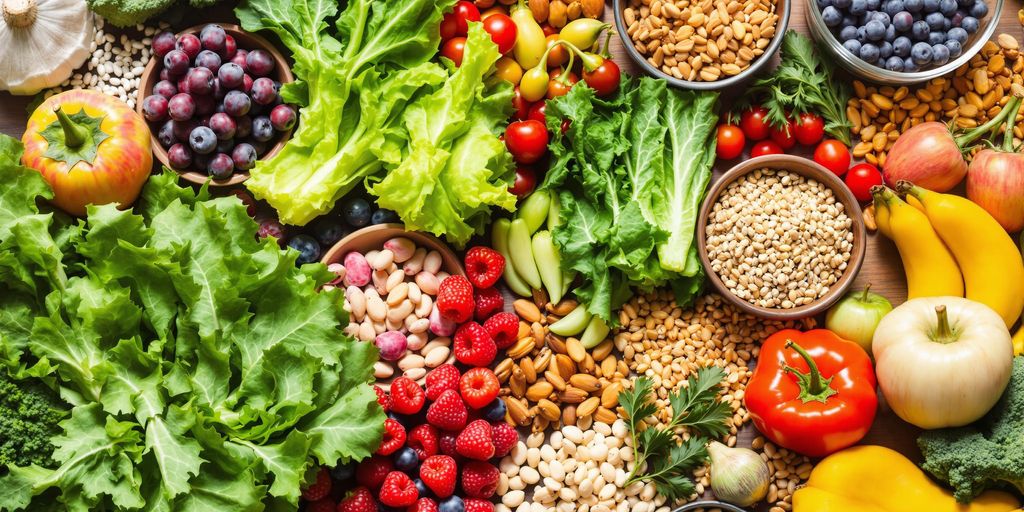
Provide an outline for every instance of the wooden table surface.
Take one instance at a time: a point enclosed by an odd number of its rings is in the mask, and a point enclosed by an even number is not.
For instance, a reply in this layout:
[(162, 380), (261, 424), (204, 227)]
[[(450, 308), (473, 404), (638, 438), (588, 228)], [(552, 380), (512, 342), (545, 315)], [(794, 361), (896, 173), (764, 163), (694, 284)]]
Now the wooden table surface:
[[(877, 234), (870, 234), (867, 247), (867, 256), (853, 288), (862, 288), (868, 284), (872, 285), (872, 290), (884, 295), (896, 305), (905, 301), (905, 281), (897, 251), (891, 242)], [(915, 459), (920, 457), (914, 441), (919, 431), (898, 419), (883, 403), (880, 408), (874, 425), (863, 443), (884, 445), (898, 450)], [(32, 98), (12, 96), (6, 93), (0, 93), (0, 133), (21, 137), (27, 119), (26, 108)], [(1024, 32), (1016, 17), (1023, 0), (1006, 0), (996, 33), (1009, 33), (1024, 41)], [(222, 8), (215, 8), (190, 13), (183, 22), (175, 27), (185, 27), (204, 22), (233, 20), (229, 10)], [(792, 9), (789, 27), (807, 35), (807, 26), (804, 14), (804, 0), (795, 0)], [(619, 40), (614, 39), (612, 51), (623, 70), (629, 73), (639, 73), (638, 67), (626, 56)], [(741, 433), (741, 444), (748, 445), (755, 433), (750, 426)], [(613, 24), (610, 1), (605, 10), (605, 18)], [(735, 90), (726, 91), (723, 96), (742, 94), (742, 86)], [(715, 178), (727, 169), (728, 165), (715, 167)]]

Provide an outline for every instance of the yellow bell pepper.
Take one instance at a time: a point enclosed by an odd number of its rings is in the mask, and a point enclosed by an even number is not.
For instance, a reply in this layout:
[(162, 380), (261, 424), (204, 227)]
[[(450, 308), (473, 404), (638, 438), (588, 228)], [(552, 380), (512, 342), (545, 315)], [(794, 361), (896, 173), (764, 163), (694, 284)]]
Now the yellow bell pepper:
[(793, 512), (1011, 512), (1020, 510), (1020, 502), (1008, 493), (993, 491), (985, 492), (968, 505), (957, 503), (950, 493), (931, 480), (912, 462), (896, 451), (880, 446), (855, 446), (826, 457), (813, 470), (806, 486), (796, 491), (793, 497)]

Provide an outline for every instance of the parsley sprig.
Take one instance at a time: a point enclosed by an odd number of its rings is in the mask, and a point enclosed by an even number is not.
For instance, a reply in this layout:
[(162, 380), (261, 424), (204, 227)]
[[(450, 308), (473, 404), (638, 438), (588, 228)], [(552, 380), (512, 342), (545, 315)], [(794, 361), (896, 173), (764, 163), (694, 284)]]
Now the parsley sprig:
[[(653, 382), (647, 378), (638, 378), (631, 389), (620, 392), (619, 401), (626, 413), (628, 426), (631, 434), (636, 465), (627, 479), (627, 485), (635, 481), (652, 480), (660, 494), (673, 501), (684, 499), (697, 492), (691, 477), (693, 470), (705, 463), (708, 457), (706, 446), (709, 438), (720, 438), (728, 433), (727, 420), (732, 416), (729, 404), (719, 400), (719, 386), (726, 373), (719, 367), (710, 367), (701, 369), (689, 378), (686, 386), (669, 395), (673, 415), (668, 424), (659, 427), (646, 425), (645, 419), (657, 413), (658, 408), (653, 399)], [(691, 435), (680, 442), (676, 442), (676, 432), (685, 429)], [(641, 473), (640, 469), (646, 461), (647, 473)]]

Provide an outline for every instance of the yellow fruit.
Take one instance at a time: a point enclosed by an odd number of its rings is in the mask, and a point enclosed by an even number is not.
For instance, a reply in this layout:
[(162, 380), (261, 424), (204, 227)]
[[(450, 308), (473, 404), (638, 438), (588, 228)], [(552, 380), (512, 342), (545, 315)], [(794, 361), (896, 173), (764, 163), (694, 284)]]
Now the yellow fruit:
[(954, 256), (964, 277), (967, 298), (988, 305), (1002, 317), (1008, 328), (1015, 323), (1024, 307), (1024, 261), (1015, 243), (994, 218), (979, 206), (964, 197), (934, 192), (902, 182), (901, 188), (920, 201), (931, 224)]

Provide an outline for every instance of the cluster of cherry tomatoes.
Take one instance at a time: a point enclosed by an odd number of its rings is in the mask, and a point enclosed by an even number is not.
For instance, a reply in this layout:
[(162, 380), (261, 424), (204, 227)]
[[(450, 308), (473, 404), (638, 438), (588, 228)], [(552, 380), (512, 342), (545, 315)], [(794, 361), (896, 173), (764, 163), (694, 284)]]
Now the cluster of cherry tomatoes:
[(859, 201), (866, 202), (871, 200), (870, 187), (883, 184), (882, 174), (873, 164), (861, 163), (850, 167), (851, 155), (847, 146), (837, 139), (825, 139), (824, 119), (813, 113), (802, 113), (795, 119), (788, 119), (784, 127), (776, 127), (769, 124), (767, 108), (754, 106), (742, 112), (738, 125), (728, 122), (718, 125), (716, 153), (719, 159), (730, 160), (741, 156), (748, 140), (753, 142), (750, 152), (750, 158), (764, 155), (781, 154), (799, 144), (806, 146), (816, 146), (813, 153), (814, 161), (844, 179), (847, 186)]

